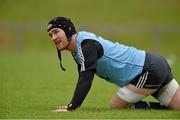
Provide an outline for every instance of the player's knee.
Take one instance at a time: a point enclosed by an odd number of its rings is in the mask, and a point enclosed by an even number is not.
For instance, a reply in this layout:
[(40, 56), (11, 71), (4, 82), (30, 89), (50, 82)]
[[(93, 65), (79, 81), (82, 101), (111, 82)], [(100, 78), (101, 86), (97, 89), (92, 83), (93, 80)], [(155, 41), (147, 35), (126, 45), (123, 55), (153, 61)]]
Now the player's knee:
[(110, 108), (116, 109), (125, 108), (129, 108), (127, 107), (131, 104), (125, 101), (120, 98), (118, 97), (120, 96), (115, 95), (111, 100), (109, 104)]
[(116, 98), (117, 99), (116, 97), (115, 99), (115, 95), (111, 100), (109, 104), (110, 108), (116, 109), (116, 107), (117, 109), (119, 105), (120, 106), (117, 102)]
[(114, 109), (117, 108), (117, 105), (111, 101), (109, 104), (110, 108)]
[(128, 106), (127, 105), (119, 104), (111, 102), (110, 102), (109, 106), (111, 107), (109, 108), (115, 109), (128, 108)]

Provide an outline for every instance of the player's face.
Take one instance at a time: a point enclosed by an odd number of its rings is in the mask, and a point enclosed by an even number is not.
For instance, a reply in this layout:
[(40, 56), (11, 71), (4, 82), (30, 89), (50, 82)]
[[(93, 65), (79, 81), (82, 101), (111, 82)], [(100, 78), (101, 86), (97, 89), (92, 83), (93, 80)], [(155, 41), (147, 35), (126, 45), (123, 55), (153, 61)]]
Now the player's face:
[(48, 32), (48, 33), (54, 43), (59, 50), (63, 50), (67, 48), (69, 44), (69, 42), (68, 41), (65, 33), (62, 29), (58, 28), (54, 28), (52, 29)]

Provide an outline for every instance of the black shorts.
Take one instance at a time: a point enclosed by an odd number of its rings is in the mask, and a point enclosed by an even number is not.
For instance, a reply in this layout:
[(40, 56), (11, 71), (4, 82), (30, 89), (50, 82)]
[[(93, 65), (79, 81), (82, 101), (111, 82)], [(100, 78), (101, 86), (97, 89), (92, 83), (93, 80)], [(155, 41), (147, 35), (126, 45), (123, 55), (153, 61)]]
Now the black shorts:
[(156, 89), (160, 88), (170, 82), (173, 78), (173, 76), (171, 72), (171, 69), (166, 60), (162, 57), (154, 53), (150, 53), (146, 52), (146, 56), (144, 65), (142, 73), (135, 78), (135, 79), (130, 82), (130, 84), (132, 84), (140, 88), (143, 88)]

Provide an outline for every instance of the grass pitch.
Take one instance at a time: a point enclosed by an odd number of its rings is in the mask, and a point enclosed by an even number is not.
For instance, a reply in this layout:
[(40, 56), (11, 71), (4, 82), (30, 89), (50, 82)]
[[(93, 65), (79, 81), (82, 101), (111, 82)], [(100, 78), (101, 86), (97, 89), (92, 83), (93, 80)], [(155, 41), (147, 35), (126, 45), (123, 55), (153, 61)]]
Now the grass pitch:
[[(66, 72), (61, 71), (58, 65), (59, 61), (55, 52), (45, 53), (41, 53), (41, 54), (33, 52), (29, 53), (24, 53), (18, 54), (17, 53), (5, 53), (1, 53), (0, 62), (0, 118), (30, 118), (28, 119), (34, 118), (38, 119), (51, 118), (71, 118), (75, 119), (86, 118), (94, 119), (119, 118), (125, 118), (132, 119), (136, 118), (147, 119), (153, 119), (176, 118), (180, 118), (180, 111), (175, 111), (167, 110), (169, 111), (155, 110), (113, 110), (108, 107), (108, 102), (118, 89), (118, 87), (103, 80), (95, 76), (92, 87), (89, 93), (84, 102), (80, 108), (73, 112), (63, 113), (54, 113), (50, 111), (54, 109), (58, 106), (68, 104), (71, 99), (76, 84), (77, 78), (76, 66), (73, 60), (69, 54), (63, 54), (63, 64), (67, 70)], [(172, 67), (175, 74), (176, 79), (180, 79), (178, 72), (180, 68), (179, 62), (176, 62)], [(154, 100), (153, 98), (149, 97), (148, 100)]]

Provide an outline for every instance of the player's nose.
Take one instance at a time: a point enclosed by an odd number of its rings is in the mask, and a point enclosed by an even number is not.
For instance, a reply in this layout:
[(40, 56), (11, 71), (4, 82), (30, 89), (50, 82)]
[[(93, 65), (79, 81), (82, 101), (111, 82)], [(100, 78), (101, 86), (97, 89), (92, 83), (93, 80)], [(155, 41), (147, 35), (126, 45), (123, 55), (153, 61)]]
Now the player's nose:
[(56, 35), (52, 35), (52, 40), (55, 42), (57, 38), (57, 36)]

